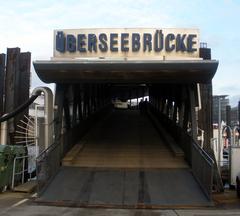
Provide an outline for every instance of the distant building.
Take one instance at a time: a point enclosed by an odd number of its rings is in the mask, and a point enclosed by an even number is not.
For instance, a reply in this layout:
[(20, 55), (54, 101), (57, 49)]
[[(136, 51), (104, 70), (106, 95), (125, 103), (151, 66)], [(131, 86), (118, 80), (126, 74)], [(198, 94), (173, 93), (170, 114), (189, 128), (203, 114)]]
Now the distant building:
[(238, 117), (239, 114), (237, 105), (235, 108), (234, 106), (231, 110), (231, 125), (234, 126), (239, 125), (239, 115)]
[(219, 114), (219, 99), (220, 101), (221, 118), (222, 121), (226, 122), (226, 106), (229, 105), (229, 100), (228, 95), (214, 95), (213, 98), (212, 114), (213, 118), (213, 124), (218, 124), (219, 118), (218, 120)]

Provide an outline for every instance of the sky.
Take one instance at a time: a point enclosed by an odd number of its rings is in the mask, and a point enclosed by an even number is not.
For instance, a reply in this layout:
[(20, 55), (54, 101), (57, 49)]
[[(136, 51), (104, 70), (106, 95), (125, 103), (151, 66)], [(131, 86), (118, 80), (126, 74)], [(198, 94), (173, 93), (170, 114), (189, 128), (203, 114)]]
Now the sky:
[[(99, 28), (104, 27), (119, 28), (123, 27), (130, 28), (140, 27), (153, 28), (198, 28), (200, 31), (200, 41), (208, 43), (208, 47), (212, 49), (212, 59), (219, 60), (219, 66), (216, 74), (213, 80), (213, 94), (229, 94), (233, 106), (240, 98), (240, 87), (239, 83), (240, 63), (240, 29), (239, 25), (240, 19), (240, 0), (152, 0), (66, 0), (28, 0), (0, 0), (0, 53), (6, 53), (6, 47), (20, 47), (22, 52), (28, 51), (32, 53), (32, 61), (48, 59), (53, 56), (53, 29)], [(46, 85), (39, 80), (32, 66), (32, 88), (41, 85)]]

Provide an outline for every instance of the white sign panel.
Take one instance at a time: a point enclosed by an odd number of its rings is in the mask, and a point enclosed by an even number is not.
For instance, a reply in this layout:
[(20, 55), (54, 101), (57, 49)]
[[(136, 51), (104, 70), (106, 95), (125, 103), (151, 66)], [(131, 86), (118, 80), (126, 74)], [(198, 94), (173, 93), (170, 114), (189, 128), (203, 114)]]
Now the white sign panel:
[(54, 30), (54, 58), (115, 58), (150, 59), (156, 59), (173, 58), (178, 59), (195, 58), (199, 58), (199, 31), (196, 29), (172, 29), (150, 28), (136, 28), (130, 29), (123, 28), (119, 29), (70, 29)]
[(240, 147), (238, 147), (232, 146), (231, 149), (231, 167), (230, 165), (231, 169), (231, 185), (236, 185), (236, 177), (239, 176), (240, 178)]

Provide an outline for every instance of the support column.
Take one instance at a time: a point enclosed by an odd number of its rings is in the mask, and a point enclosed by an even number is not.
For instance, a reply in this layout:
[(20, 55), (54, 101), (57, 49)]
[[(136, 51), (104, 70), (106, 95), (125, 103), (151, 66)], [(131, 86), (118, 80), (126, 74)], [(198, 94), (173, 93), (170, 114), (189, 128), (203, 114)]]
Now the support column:
[[(61, 142), (61, 137), (63, 124), (62, 126), (63, 118), (63, 107), (64, 95), (65, 89), (64, 85), (58, 84), (56, 84), (55, 101), (54, 117), (55, 121), (54, 122), (54, 126), (55, 142), (63, 144)], [(61, 147), (61, 157), (63, 154), (63, 146), (62, 146)]]
[(202, 108), (198, 113), (198, 124), (200, 129), (204, 130), (204, 149), (210, 149), (211, 139), (213, 137), (212, 118), (212, 83), (208, 83), (210, 84), (200, 84), (200, 92), (201, 98)]
[(79, 84), (78, 89), (79, 93), (78, 104), (78, 117), (80, 122), (83, 118), (83, 111), (82, 107), (83, 97), (83, 93), (82, 86), (83, 85)]
[(175, 124), (177, 121), (177, 103), (175, 100), (173, 111), (173, 118), (172, 119)]
[(77, 110), (78, 106), (79, 92), (78, 86), (79, 85), (75, 84), (72, 86), (73, 96), (73, 107), (72, 120), (73, 128), (77, 123)]
[(191, 125), (191, 129), (192, 137), (195, 141), (196, 143), (197, 141), (197, 130), (196, 113), (195, 108), (196, 104), (194, 90), (193, 86), (189, 86), (188, 90), (189, 90), (190, 106), (190, 113)]
[(69, 93), (69, 88), (68, 86), (68, 91), (65, 91), (65, 93), (63, 103), (64, 115), (65, 119), (66, 127), (67, 130), (71, 128), (71, 120), (70, 116), (69, 103), (68, 95)]

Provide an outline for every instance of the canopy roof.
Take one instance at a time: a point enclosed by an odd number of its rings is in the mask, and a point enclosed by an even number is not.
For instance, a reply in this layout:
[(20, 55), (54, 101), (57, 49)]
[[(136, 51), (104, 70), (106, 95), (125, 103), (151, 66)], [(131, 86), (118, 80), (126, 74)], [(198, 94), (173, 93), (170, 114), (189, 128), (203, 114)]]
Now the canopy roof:
[(50, 83), (71, 83), (88, 82), (95, 83), (93, 82), (106, 83), (182, 83), (191, 83), (195, 82), (200, 83), (206, 83), (211, 81), (218, 67), (218, 61), (214, 60), (108, 60), (104, 59), (90, 60), (86, 59), (82, 60), (79, 59), (75, 60), (59, 60), (37, 61), (32, 62), (39, 77), (43, 82)]

